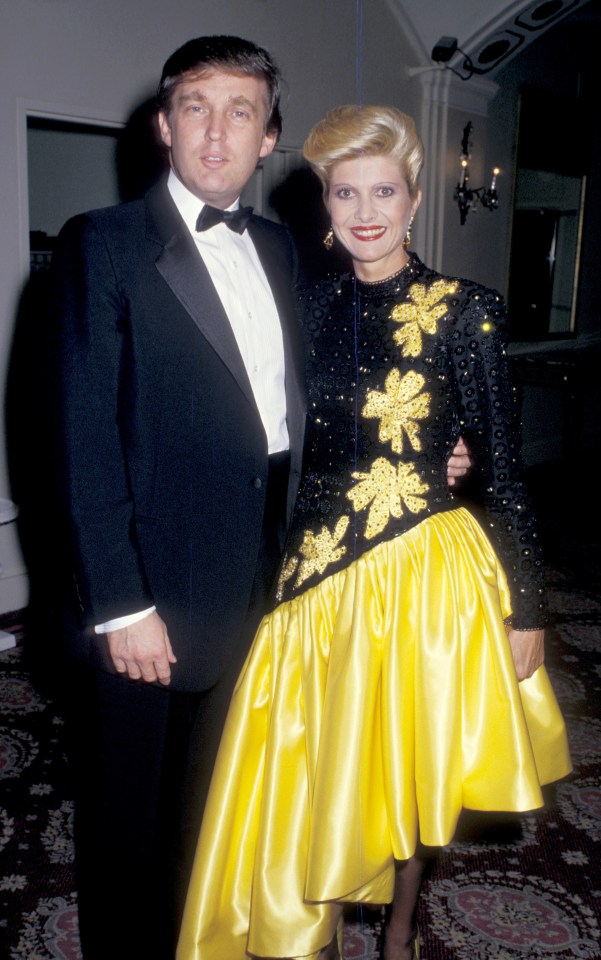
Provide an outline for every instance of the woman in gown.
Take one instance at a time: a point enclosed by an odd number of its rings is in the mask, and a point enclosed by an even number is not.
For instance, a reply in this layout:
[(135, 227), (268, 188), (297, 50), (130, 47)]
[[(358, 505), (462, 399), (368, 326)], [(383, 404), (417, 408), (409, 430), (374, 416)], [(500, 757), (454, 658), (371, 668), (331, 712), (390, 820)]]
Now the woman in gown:
[[(178, 960), (229, 960), (339, 956), (335, 938), (345, 902), (392, 903), (382, 955), (388, 960), (416, 957), (415, 917), (421, 877), (420, 844), (438, 847), (451, 842), (461, 809), (524, 811), (542, 806), (541, 786), (571, 770), (564, 726), (542, 662), (546, 609), (536, 525), (521, 476), (516, 399), (507, 374), (505, 308), (500, 295), (473, 282), (439, 275), (406, 250), (409, 227), (421, 199), (418, 181), (424, 153), (412, 119), (390, 107), (349, 106), (331, 111), (310, 133), (304, 153), (322, 181), (335, 235), (351, 254), (354, 272), (326, 279), (304, 294), (305, 323), (312, 342), (308, 364), (309, 418), (305, 469), (273, 612), (263, 619), (234, 693), (204, 817), (177, 955)], [(459, 434), (465, 437), (482, 481), (487, 518), (485, 531), (465, 508), (457, 508), (446, 482), (446, 462)]]

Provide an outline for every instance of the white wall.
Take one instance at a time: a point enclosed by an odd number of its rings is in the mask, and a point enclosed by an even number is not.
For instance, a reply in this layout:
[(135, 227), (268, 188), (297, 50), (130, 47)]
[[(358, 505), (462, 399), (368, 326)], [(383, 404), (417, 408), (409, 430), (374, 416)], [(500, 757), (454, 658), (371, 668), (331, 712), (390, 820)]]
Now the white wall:
[[(288, 83), (284, 104), (284, 146), (300, 147), (311, 125), (331, 106), (360, 99), (395, 103), (409, 112), (417, 112), (420, 92), (408, 84), (403, 65), (415, 59), (386, 0), (369, 0), (359, 5), (353, 0), (174, 0), (169, 4), (155, 0), (18, 0), (0, 0), (1, 43), (0, 68), (0, 173), (2, 184), (0, 195), (0, 391), (4, 389), (16, 313), (29, 265), (26, 114), (30, 112), (98, 122), (125, 123), (135, 108), (153, 94), (165, 59), (181, 44), (195, 35), (232, 32), (266, 46), (279, 64)], [(14, 523), (0, 528), (0, 612), (26, 604), (27, 584)], [(0, 429), (0, 497), (10, 497), (3, 433)], [(44, 498), (44, 466), (40, 464), (40, 497)]]

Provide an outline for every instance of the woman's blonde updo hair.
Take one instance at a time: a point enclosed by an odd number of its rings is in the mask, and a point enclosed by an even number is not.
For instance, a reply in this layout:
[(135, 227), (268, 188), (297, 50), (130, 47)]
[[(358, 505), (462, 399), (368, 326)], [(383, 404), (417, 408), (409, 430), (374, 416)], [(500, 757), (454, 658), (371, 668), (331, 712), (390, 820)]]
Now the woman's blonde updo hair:
[(424, 158), (424, 148), (412, 118), (391, 106), (367, 105), (346, 105), (332, 109), (313, 127), (304, 145), (303, 154), (321, 181), (325, 198), (327, 199), (331, 170), (336, 163), (361, 156), (382, 155), (397, 161), (412, 199), (417, 195), (418, 181)]

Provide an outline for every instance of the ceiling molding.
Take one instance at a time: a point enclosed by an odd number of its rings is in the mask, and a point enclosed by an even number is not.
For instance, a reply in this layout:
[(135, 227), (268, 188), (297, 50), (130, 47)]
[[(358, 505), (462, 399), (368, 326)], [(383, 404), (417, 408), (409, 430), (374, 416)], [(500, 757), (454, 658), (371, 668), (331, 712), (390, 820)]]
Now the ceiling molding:
[[(485, 27), (459, 45), (469, 56), (473, 73), (480, 76), (492, 73), (503, 66), (533, 41), (563, 19), (585, 6), (588, 0), (528, 0), (511, 6), (500, 12), (487, 23)], [(462, 65), (464, 61), (461, 56), (456, 62)]]
[[(386, 0), (389, 6), (420, 61), (419, 66), (431, 65), (432, 37), (453, 36), (457, 38), (459, 50), (447, 65), (465, 75), (462, 80), (472, 83), (474, 75), (491, 77), (533, 41), (560, 22), (590, 5), (590, 0), (515, 0), (509, 3), (505, 0), (489, 0), (486, 6), (478, 5), (476, 15), (471, 0), (446, 0), (443, 9), (437, 4), (425, 4), (420, 0)], [(466, 54), (471, 63), (467, 65)]]
[(489, 103), (497, 94), (499, 86), (491, 80), (478, 77), (471, 78), (469, 83), (462, 82), (449, 71), (444, 71), (443, 76), (446, 82), (442, 83), (438, 73), (438, 82), (432, 83), (432, 74), (419, 74), (416, 79), (420, 82), (424, 96), (434, 103), (443, 103), (452, 108), (487, 117)]

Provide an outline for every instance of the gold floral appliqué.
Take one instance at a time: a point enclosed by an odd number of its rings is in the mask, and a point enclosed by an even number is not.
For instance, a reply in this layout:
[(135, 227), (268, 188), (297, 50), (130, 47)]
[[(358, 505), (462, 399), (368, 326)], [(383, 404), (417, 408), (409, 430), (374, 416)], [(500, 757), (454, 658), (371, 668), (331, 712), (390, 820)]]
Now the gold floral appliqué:
[(350, 520), (349, 516), (343, 516), (338, 521), (332, 534), (324, 524), (320, 533), (316, 535), (311, 530), (305, 531), (304, 538), (300, 548), (300, 553), (303, 558), (300, 565), (295, 585), (297, 588), (315, 572), (323, 573), (328, 565), (337, 561), (346, 553), (346, 547), (338, 545), (346, 533)]
[(442, 299), (456, 292), (456, 284), (450, 284), (443, 280), (438, 280), (428, 287), (424, 284), (416, 283), (409, 288), (409, 302), (395, 306), (391, 314), (391, 319), (403, 325), (394, 334), (395, 341), (401, 346), (403, 356), (417, 357), (422, 351), (422, 334), (436, 334), (438, 320), (447, 313), (447, 304)]
[(421, 392), (425, 383), (424, 376), (412, 370), (402, 377), (398, 369), (393, 368), (385, 379), (385, 392), (370, 390), (367, 395), (367, 401), (362, 410), (362, 415), (367, 418), (380, 418), (379, 438), (382, 443), (390, 442), (394, 452), (399, 453), (403, 451), (403, 437), (405, 433), (414, 450), (419, 452), (422, 448), (417, 421), (426, 418), (429, 412), (430, 394)]
[(298, 556), (292, 556), (287, 558), (280, 572), (276, 592), (276, 600), (281, 601), (283, 597), (284, 586), (291, 578), (294, 574), (298, 566)]
[(400, 462), (396, 467), (385, 458), (379, 458), (374, 461), (370, 473), (354, 472), (351, 476), (360, 482), (346, 493), (358, 512), (370, 505), (365, 534), (367, 539), (372, 539), (384, 530), (391, 516), (397, 518), (402, 516), (404, 507), (414, 514), (426, 509), (428, 502), (419, 495), (428, 492), (429, 486), (421, 481), (412, 464)]

